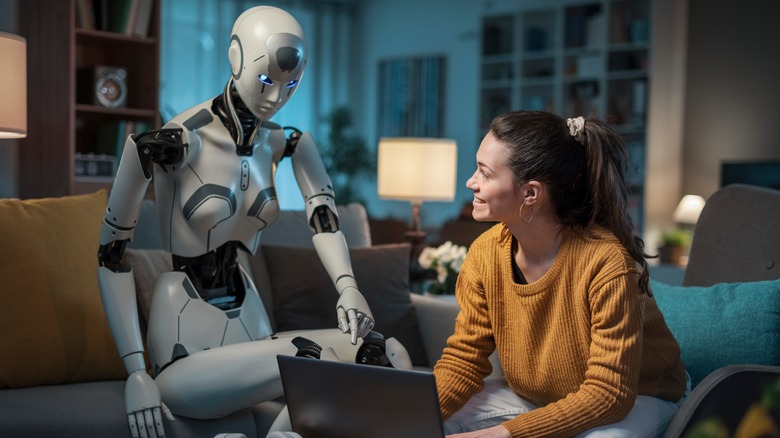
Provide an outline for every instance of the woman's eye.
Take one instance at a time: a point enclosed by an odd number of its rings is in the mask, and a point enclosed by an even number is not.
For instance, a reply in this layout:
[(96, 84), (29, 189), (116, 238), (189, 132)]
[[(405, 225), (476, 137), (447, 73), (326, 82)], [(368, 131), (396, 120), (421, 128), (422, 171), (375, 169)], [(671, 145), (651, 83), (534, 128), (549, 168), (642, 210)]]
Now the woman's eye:
[(267, 85), (273, 85), (273, 81), (266, 75), (264, 74), (260, 74), (258, 77), (258, 79), (262, 82)]

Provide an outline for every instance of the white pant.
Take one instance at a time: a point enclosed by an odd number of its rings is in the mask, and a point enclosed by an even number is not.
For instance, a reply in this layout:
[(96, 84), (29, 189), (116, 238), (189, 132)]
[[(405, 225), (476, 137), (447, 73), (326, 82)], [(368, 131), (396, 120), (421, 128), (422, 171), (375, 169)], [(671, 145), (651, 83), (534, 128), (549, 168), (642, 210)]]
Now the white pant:
[[(474, 431), (491, 427), (512, 419), (518, 415), (531, 411), (539, 406), (520, 397), (509, 387), (504, 376), (487, 378), (483, 390), (473, 395), (465, 405), (444, 422), (445, 435)], [(576, 438), (660, 437), (679, 408), (690, 392), (690, 377), (687, 376), (687, 388), (684, 396), (677, 403), (650, 396), (638, 395), (632, 409), (624, 419), (619, 422), (591, 429), (576, 436)]]

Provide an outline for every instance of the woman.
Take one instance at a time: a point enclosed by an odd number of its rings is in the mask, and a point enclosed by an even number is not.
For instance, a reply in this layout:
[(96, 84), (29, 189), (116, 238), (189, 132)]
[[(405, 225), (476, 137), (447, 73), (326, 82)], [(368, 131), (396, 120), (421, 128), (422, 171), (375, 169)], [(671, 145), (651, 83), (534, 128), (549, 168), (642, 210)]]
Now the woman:
[[(434, 370), (446, 432), (458, 437), (625, 436), (660, 436), (686, 394), (686, 375), (678, 344), (666, 325), (649, 288), (643, 241), (635, 236), (628, 211), (625, 172), (629, 156), (621, 138), (603, 122), (593, 118), (564, 119), (546, 112), (522, 111), (500, 115), (493, 122), (477, 153), (477, 169), (466, 185), (474, 192), (473, 216), (476, 220), (501, 222), (483, 234), (471, 246), (457, 283), (459, 310), (455, 330)], [(488, 357), (496, 348), (506, 378), (482, 380), (492, 372)]]

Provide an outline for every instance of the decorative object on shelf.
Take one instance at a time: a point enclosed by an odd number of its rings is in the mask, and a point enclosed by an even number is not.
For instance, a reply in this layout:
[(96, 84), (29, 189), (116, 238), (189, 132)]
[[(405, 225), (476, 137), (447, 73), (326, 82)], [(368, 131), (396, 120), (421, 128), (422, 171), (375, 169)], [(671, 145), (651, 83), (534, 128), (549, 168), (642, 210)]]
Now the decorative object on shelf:
[(467, 250), (465, 246), (454, 245), (450, 240), (436, 248), (431, 247), (427, 247), (422, 250), (417, 260), (419, 264), (423, 269), (436, 271), (436, 278), (427, 284), (426, 292), (436, 295), (454, 295), (456, 282), (460, 271), (466, 256)]
[(450, 201), (454, 200), (457, 168), (457, 146), (454, 140), (448, 139), (397, 137), (399, 138), (381, 138), (378, 147), (378, 194), (380, 198), (409, 201), (412, 205), (413, 218), (411, 230), (406, 235), (414, 243), (423, 241), (425, 236), (420, 224), (420, 206), (423, 201)]
[(27, 76), (26, 72), (27, 68), (26, 43), (25, 38), (9, 33), (0, 32), (0, 97), (0, 139), (7, 138), (22, 138), (27, 136)]
[(127, 69), (113, 66), (98, 65), (80, 69), (77, 74), (78, 90), (81, 96), (79, 100), (83, 102), (97, 105), (108, 108), (121, 108), (126, 106), (128, 93), (127, 82)]
[(352, 202), (365, 203), (360, 194), (360, 179), (367, 177), (371, 178), (375, 175), (370, 170), (375, 167), (373, 156), (369, 152), (363, 139), (355, 135), (350, 135), (350, 130), (352, 126), (352, 116), (350, 110), (346, 107), (337, 107), (325, 116), (324, 120), (329, 126), (327, 141), (319, 145), (324, 164), (332, 181), (337, 203), (344, 205)]

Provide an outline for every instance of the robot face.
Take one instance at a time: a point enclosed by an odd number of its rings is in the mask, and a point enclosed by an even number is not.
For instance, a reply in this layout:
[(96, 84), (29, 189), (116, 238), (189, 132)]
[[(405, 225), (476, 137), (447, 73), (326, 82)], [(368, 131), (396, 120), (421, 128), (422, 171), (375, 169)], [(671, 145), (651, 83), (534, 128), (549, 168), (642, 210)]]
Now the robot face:
[(297, 88), (305, 69), (307, 53), (305, 37), (300, 26), (294, 18), (281, 9), (264, 6), (249, 9), (240, 16), (234, 25), (229, 54), (235, 87), (239, 95), (251, 112), (261, 120), (268, 120), (287, 102)]

